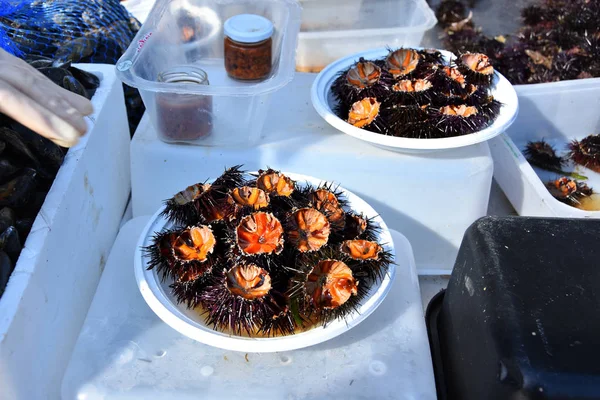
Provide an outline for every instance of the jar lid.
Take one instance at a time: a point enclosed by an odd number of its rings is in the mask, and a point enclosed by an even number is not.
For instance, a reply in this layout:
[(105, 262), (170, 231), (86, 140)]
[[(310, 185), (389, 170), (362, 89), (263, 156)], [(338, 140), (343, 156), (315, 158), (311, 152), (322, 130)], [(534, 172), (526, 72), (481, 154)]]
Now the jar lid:
[(244, 43), (255, 43), (260, 42), (269, 38), (272, 36), (274, 30), (273, 23), (268, 19), (258, 15), (248, 14), (240, 14), (227, 19), (224, 25), (224, 34), (234, 41)]

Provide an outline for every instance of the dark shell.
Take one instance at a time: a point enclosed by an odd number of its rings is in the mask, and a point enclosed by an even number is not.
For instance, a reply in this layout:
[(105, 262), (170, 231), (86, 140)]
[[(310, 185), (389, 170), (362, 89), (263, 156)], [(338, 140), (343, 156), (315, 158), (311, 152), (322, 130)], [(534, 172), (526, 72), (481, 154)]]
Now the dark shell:
[(579, 141), (575, 140), (569, 144), (569, 151), (570, 149), (569, 157), (576, 163), (592, 170), (596, 172), (600, 172), (600, 134), (598, 135), (591, 135)]
[(10, 179), (15, 175), (15, 173), (19, 171), (21, 169), (17, 166), (13, 165), (9, 159), (3, 159), (5, 158), (1, 159), (0, 160), (0, 182), (4, 182)]
[(15, 225), (17, 217), (16, 213), (10, 208), (6, 207), (0, 209), (0, 233), (5, 231), (8, 227)]
[(2, 296), (5, 290), (10, 277), (14, 269), (14, 265), (7, 254), (0, 250), (0, 297)]
[(10, 258), (12, 262), (16, 265), (19, 256), (22, 249), (22, 245), (17, 230), (14, 226), (9, 226), (5, 231), (0, 234), (0, 249), (6, 253)]
[(541, 141), (533, 142), (529, 141), (523, 153), (529, 163), (544, 169), (560, 169), (565, 164), (565, 160), (557, 156), (554, 148), (542, 139)]
[(21, 218), (16, 221), (14, 225), (19, 233), (19, 237), (23, 239), (23, 244), (25, 244), (25, 239), (26, 239), (30, 232), (34, 222), (34, 218)]
[(63, 88), (88, 99), (91, 99), (92, 96), (88, 94), (88, 93), (84, 86), (76, 79), (72, 76), (65, 76), (61, 85)]
[(8, 182), (0, 186), (0, 207), (21, 207), (26, 205), (32, 198), (35, 194), (36, 188), (36, 176), (37, 174), (35, 170), (27, 168), (15, 178)]

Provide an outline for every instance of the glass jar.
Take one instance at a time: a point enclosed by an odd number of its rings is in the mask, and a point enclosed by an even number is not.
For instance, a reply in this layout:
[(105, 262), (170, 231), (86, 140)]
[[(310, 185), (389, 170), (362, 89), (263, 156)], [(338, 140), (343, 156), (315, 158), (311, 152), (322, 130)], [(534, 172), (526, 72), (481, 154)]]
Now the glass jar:
[(224, 25), (224, 49), (225, 69), (230, 77), (239, 80), (261, 80), (266, 78), (271, 74), (272, 66), (272, 37), (274, 29), (272, 22), (261, 16), (250, 14), (242, 14), (229, 18)]
[[(212, 96), (174, 93), (157, 93), (157, 125), (159, 133), (163, 135), (166, 141), (189, 141), (208, 136), (212, 130)], [(199, 68), (191, 66), (182, 66), (170, 69), (159, 74), (158, 81), (168, 83), (176, 83), (210, 85), (205, 71)]]

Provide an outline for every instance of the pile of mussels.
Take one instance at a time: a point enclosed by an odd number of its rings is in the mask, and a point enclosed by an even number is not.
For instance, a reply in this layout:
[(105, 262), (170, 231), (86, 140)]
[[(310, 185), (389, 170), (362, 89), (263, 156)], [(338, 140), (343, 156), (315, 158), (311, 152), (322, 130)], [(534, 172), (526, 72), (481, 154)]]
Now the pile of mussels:
[[(57, 145), (4, 115), (0, 113), (0, 297), (2, 295), (35, 219), (62, 163), (67, 150)], [(33, 56), (25, 61), (48, 77), (59, 86), (90, 99), (101, 82), (97, 76), (73, 67), (69, 64), (57, 64), (53, 60), (38, 56)]]

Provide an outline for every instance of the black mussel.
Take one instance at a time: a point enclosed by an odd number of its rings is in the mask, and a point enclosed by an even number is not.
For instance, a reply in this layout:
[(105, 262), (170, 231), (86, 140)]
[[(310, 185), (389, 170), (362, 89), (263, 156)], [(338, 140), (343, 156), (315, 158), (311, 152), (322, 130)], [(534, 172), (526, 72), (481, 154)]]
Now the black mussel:
[(5, 231), (0, 234), (0, 249), (6, 253), (10, 258), (15, 265), (22, 249), (21, 241), (17, 229), (13, 226), (9, 226)]
[(93, 89), (97, 89), (100, 85), (100, 78), (95, 75), (91, 73), (71, 66), (68, 70), (69, 70), (74, 77), (88, 90)]
[(60, 146), (57, 145), (48, 139), (39, 135), (21, 124), (15, 123), (10, 126), (19, 135), (21, 139), (34, 154), (44, 166), (55, 174), (62, 164), (65, 153)]
[(52, 67), (52, 60), (48, 59), (49, 60), (40, 60), (28, 61), (29, 65), (37, 69), (42, 68)]
[(0, 154), (2, 154), (3, 153), (5, 148), (6, 148), (6, 143), (2, 141), (0, 141)]
[(1, 160), (0, 158), (0, 182), (4, 182), (8, 180), (12, 177), (13, 177), (15, 173), (19, 171), (20, 168), (12, 164), (10, 160), (2, 158)]
[(0, 232), (4, 232), (8, 227), (15, 225), (17, 216), (15, 212), (11, 209), (7, 207), (3, 207), (5, 208), (0, 209)]
[(3, 295), (9, 279), (14, 269), (14, 265), (6, 253), (0, 250), (0, 297)]
[(30, 232), (33, 225), (35, 219), (33, 218), (23, 218), (17, 220), (14, 226), (15, 226), (23, 243), (23, 245), (25, 241)]
[(74, 93), (86, 98), (91, 99), (91, 97), (88, 93), (84, 86), (76, 79), (72, 76), (64, 76), (62, 87)]
[(36, 180), (37, 172), (33, 169), (27, 168), (20, 173), (17, 177), (6, 183), (0, 185), (0, 207), (22, 207), (28, 204), (35, 195), (36, 187)]
[(8, 146), (11, 150), (18, 154), (22, 155), (28, 158), (34, 163), (34, 165), (38, 166), (41, 164), (37, 158), (25, 143), (22, 139), (20, 135), (13, 130), (6, 127), (0, 127), (0, 140), (4, 141)]
[(18, 210), (18, 215), (21, 217), (34, 218), (39, 212), (46, 198), (47, 192), (38, 190), (31, 198), (27, 204), (23, 207)]
[(84, 62), (81, 60), (94, 54), (99, 48), (99, 43), (104, 38), (100, 37), (93, 37), (82, 36), (64, 43), (57, 51), (54, 56), (54, 66), (63, 66), (70, 62)]
[(68, 76), (72, 76), (72, 74), (66, 69), (61, 68), (57, 67), (48, 67), (46, 68), (39, 68), (38, 71), (39, 71), (51, 80), (56, 84), (64, 88), (64, 78)]

